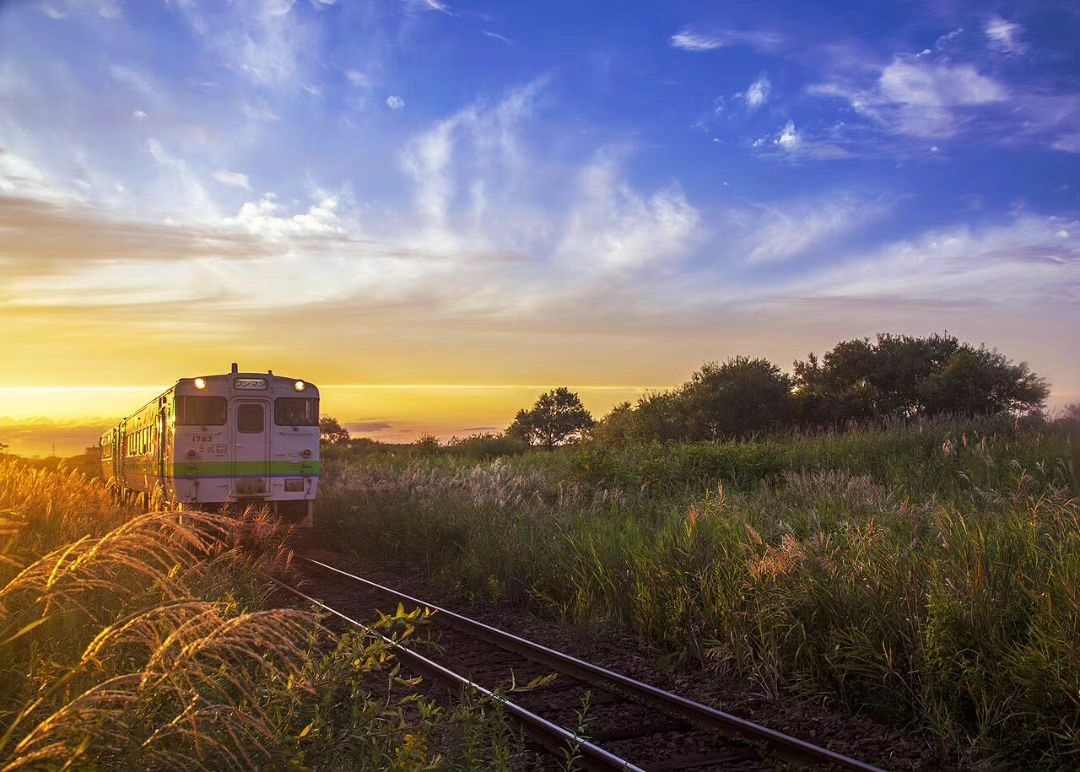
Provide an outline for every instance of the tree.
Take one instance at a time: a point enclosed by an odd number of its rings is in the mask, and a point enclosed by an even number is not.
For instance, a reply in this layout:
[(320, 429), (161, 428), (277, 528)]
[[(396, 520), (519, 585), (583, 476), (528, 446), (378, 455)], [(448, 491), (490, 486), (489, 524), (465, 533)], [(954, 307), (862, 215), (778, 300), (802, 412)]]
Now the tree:
[(792, 379), (767, 359), (738, 356), (721, 363), (706, 363), (680, 391), (680, 402), (685, 412), (686, 438), (691, 441), (730, 438), (744, 438), (756, 433), (776, 428), (787, 422), (792, 414)]
[(321, 442), (326, 445), (334, 446), (347, 444), (350, 440), (350, 436), (348, 430), (340, 424), (336, 418), (323, 415), (320, 420), (320, 428)]
[(955, 352), (940, 370), (927, 378), (921, 388), (922, 400), (927, 412), (971, 415), (995, 413), (1004, 411), (1025, 412), (1041, 407), (1049, 393), (1048, 383), (1029, 371), (1026, 363), (1014, 364), (996, 350), (978, 349), (965, 345)]
[(518, 411), (513, 423), (506, 430), (507, 436), (521, 440), (530, 445), (538, 445), (550, 450), (557, 446), (573, 442), (581, 438), (582, 434), (593, 427), (596, 423), (591, 415), (583, 406), (578, 395), (562, 386), (541, 395), (531, 409)]
[(650, 392), (640, 397), (634, 413), (635, 419), (633, 429), (635, 439), (643, 441), (656, 441), (667, 442), (684, 440), (687, 433), (687, 420), (685, 402), (682, 392), (677, 391)]
[(596, 424), (591, 433), (592, 440), (603, 445), (619, 445), (628, 444), (638, 438), (638, 416), (630, 402), (624, 401), (616, 406)]
[(1045, 381), (1030, 372), (1025, 363), (1015, 364), (997, 352), (974, 347), (948, 335), (932, 335), (924, 338), (879, 334), (875, 344), (866, 339), (840, 342), (819, 361), (812, 353), (806, 362), (795, 362), (795, 392), (800, 420), (810, 423), (834, 424), (849, 420), (896, 418), (953, 413), (972, 415), (1004, 411), (1028, 411), (1040, 407), (1049, 392)]
[(877, 414), (892, 417), (909, 417), (935, 411), (925, 403), (925, 385), (928, 380), (943, 369), (953, 356), (966, 347), (954, 336), (935, 334), (925, 338), (879, 334), (874, 353), (874, 365), (871, 379), (877, 394)]

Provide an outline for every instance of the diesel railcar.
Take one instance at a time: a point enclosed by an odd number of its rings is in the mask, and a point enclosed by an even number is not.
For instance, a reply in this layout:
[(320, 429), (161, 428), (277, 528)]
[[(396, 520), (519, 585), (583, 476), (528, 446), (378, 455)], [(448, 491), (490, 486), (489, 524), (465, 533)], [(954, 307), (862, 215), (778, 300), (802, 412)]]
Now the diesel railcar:
[(286, 520), (311, 527), (320, 473), (319, 390), (310, 382), (263, 373), (239, 372), (235, 362), (229, 374), (184, 378), (105, 433), (100, 440), (102, 477), (115, 480), (121, 491), (150, 498), (157, 490), (168, 503), (183, 509), (216, 509), (228, 505), (266, 504)]

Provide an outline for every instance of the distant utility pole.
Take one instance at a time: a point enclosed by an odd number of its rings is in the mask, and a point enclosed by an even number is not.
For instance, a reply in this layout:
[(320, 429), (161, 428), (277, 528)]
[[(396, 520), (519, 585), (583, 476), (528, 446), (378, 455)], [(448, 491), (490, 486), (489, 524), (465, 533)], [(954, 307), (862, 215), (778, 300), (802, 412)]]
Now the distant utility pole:
[(52, 446), (52, 450), (51, 454), (54, 458), (56, 456), (55, 447), (55, 442), (53, 442), (51, 448)]

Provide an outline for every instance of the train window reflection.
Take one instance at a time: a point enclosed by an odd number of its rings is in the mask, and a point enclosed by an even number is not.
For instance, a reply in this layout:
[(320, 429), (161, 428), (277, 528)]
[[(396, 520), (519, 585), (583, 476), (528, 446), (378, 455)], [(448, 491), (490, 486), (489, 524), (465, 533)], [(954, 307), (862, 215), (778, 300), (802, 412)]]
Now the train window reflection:
[(210, 396), (177, 396), (176, 401), (175, 417), (177, 425), (196, 426), (220, 426), (226, 423), (226, 401), (224, 397)]
[(318, 426), (319, 422), (318, 415), (318, 399), (312, 398), (277, 398), (275, 402), (275, 423), (279, 426)]

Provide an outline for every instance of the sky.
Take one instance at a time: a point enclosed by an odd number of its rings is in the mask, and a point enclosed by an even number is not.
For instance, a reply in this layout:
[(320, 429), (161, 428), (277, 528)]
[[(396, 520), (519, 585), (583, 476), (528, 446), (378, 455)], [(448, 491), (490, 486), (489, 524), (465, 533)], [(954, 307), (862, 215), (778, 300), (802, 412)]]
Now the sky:
[(391, 441), (499, 430), (548, 387), (570, 385), (597, 416), (624, 399), (683, 382), (703, 363), (742, 354), (767, 357), (783, 367), (843, 340), (887, 332), (918, 335), (946, 332), (1027, 363), (1052, 383), (1051, 409), (1080, 398), (1080, 7), (1074, 1), (874, 3), (400, 0), (0, 0), (0, 441), (24, 453), (77, 452), (111, 424), (180, 378), (228, 371), (230, 362), (313, 381), (323, 389), (323, 409), (362, 435)]

